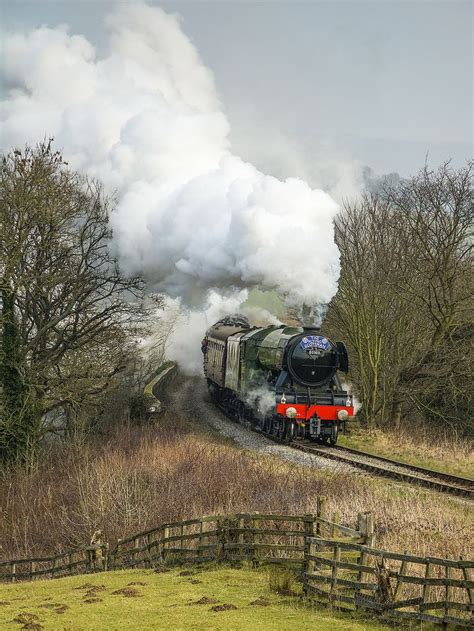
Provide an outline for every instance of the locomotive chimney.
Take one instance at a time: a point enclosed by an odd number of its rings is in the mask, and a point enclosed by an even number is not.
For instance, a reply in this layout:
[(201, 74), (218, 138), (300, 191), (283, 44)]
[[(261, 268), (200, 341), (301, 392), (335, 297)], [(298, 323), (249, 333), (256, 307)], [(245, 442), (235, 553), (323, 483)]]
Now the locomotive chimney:
[(301, 308), (300, 315), (300, 319), (302, 326), (304, 330), (320, 330), (321, 320), (322, 322), (322, 317), (325, 313), (326, 309), (326, 305), (315, 305), (314, 307), (306, 304), (303, 304)]

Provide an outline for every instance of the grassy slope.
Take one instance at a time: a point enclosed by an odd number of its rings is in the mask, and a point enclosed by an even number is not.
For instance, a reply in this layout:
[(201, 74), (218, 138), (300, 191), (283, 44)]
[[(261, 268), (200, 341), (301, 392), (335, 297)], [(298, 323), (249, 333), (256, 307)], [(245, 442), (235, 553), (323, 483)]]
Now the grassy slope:
[(368, 433), (358, 429), (353, 429), (350, 434), (340, 435), (338, 442), (339, 445), (358, 450), (422, 467), (464, 477), (474, 478), (474, 462), (472, 456), (472, 452), (468, 450), (464, 444), (457, 450), (455, 442), (450, 446), (447, 442), (444, 447), (436, 441), (430, 444), (423, 440), (417, 440), (416, 436), (412, 438), (402, 437), (379, 431)]
[[(1, 586), (0, 627), (19, 630), (21, 626), (12, 620), (22, 613), (34, 614), (44, 629), (65, 629), (77, 631), (84, 629), (104, 630), (127, 629), (195, 629), (276, 630), (299, 629), (374, 631), (386, 628), (375, 622), (300, 605), (296, 598), (281, 597), (269, 592), (267, 570), (218, 568), (199, 571), (190, 576), (180, 576), (181, 568), (158, 574), (151, 571), (121, 571), (104, 574), (72, 577), (50, 581), (38, 581), (15, 585)], [(86, 589), (76, 589), (87, 583), (105, 586), (105, 590), (96, 592), (100, 602), (84, 603)], [(211, 611), (212, 604), (194, 604), (204, 596), (215, 599), (219, 604), (228, 603), (235, 605), (238, 609), (218, 612)], [(114, 595), (113, 591), (124, 587), (133, 582), (146, 583), (132, 586), (140, 594), (133, 597)], [(257, 598), (264, 598), (271, 602), (268, 606), (249, 605)], [(62, 613), (55, 610), (66, 604), (68, 608)]]

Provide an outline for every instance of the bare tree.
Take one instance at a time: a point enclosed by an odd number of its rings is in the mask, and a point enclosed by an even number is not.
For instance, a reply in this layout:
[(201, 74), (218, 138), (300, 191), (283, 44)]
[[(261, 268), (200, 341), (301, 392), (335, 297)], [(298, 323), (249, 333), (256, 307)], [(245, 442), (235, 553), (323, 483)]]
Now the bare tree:
[(338, 294), (330, 305), (326, 324), (348, 344), (351, 358), (351, 376), (358, 388), (363, 407), (362, 413), (369, 427), (386, 420), (390, 412), (395, 385), (401, 369), (412, 362), (413, 340), (420, 325), (414, 312), (390, 286), (390, 276), (396, 272), (400, 244), (397, 233), (392, 230), (388, 207), (378, 195), (368, 194), (357, 202), (347, 204), (336, 220), (336, 239), (340, 249), (342, 268)]
[(105, 195), (100, 184), (86, 180), (68, 168), (59, 153), (53, 151), (50, 142), (3, 156), (0, 186), (0, 307), (1, 311), (0, 394), (3, 410), (0, 428), (0, 453), (8, 456), (24, 452), (36, 445), (45, 432), (58, 430), (57, 412), (61, 411), (61, 419), (71, 418), (75, 409), (106, 391), (124, 368), (135, 345), (136, 333), (145, 316), (142, 306), (142, 285), (139, 279), (127, 279), (121, 273), (108, 248), (111, 232), (108, 221), (113, 201)]
[[(472, 356), (469, 350), (472, 343), (472, 321), (474, 301), (473, 234), (473, 206), (472, 191), (473, 162), (468, 163), (466, 167), (454, 171), (446, 161), (436, 172), (425, 166), (417, 176), (385, 191), (385, 198), (391, 209), (393, 230), (398, 230), (405, 249), (399, 258), (398, 273), (392, 277), (394, 289), (408, 302), (412, 303), (428, 324), (429, 336), (424, 341), (415, 360), (400, 373), (399, 386), (408, 396), (411, 402), (427, 416), (446, 422), (472, 423), (472, 412), (469, 383), (469, 370), (472, 366)], [(470, 418), (464, 415), (470, 409)]]
[(469, 342), (472, 338), (472, 306), (473, 284), (472, 251), (472, 163), (456, 171), (446, 163), (434, 172), (425, 167), (414, 179), (392, 183), (383, 190), (346, 205), (336, 222), (336, 238), (341, 251), (342, 272), (338, 292), (329, 309), (327, 323), (337, 334), (348, 342), (353, 360), (352, 376), (361, 394), (364, 415), (369, 425), (387, 422), (399, 424), (403, 405), (411, 409), (415, 408), (424, 416), (462, 425), (471, 403), (467, 400), (468, 386), (463, 382), (469, 369)]

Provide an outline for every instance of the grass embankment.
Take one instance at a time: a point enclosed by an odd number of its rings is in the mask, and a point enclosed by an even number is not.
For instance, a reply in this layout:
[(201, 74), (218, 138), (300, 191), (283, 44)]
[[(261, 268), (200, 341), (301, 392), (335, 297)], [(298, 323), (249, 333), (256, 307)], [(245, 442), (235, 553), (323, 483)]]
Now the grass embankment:
[(67, 629), (72, 631), (130, 629), (194, 629), (271, 630), (304, 629), (362, 631), (375, 631), (387, 628), (376, 622), (311, 607), (301, 602), (296, 593), (301, 591), (301, 584), (293, 586), (295, 596), (280, 596), (269, 590), (269, 575), (267, 570), (218, 568), (214, 569), (174, 569), (165, 573), (155, 573), (151, 570), (122, 571), (11, 585), (1, 587), (0, 626), (5, 629)]
[(150, 380), (146, 385), (143, 392), (146, 396), (150, 397), (154, 397), (153, 389), (161, 374), (166, 370), (174, 365), (174, 362), (170, 361), (167, 361), (162, 364), (159, 367), (155, 372)]
[(354, 426), (349, 434), (341, 435), (339, 439), (340, 445), (422, 467), (464, 477), (474, 478), (474, 454), (472, 441), (465, 438), (457, 438), (451, 434), (447, 435), (433, 433), (426, 429), (417, 427), (416, 430), (410, 431), (405, 428), (401, 431), (397, 432), (374, 430), (369, 432)]

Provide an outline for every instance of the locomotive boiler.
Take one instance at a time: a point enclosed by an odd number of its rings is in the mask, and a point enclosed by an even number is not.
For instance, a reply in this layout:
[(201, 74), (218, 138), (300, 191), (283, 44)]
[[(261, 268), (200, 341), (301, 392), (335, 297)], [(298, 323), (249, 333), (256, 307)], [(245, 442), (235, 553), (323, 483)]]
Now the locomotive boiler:
[(346, 348), (342, 342), (333, 342), (314, 327), (271, 326), (265, 327), (253, 327), (243, 316), (231, 316), (221, 320), (208, 329), (202, 343), (204, 370), (211, 396), (222, 409), (240, 421), (285, 440), (301, 437), (336, 444), (340, 427), (354, 414), (353, 398), (342, 386), (338, 373), (348, 371), (348, 358)]

